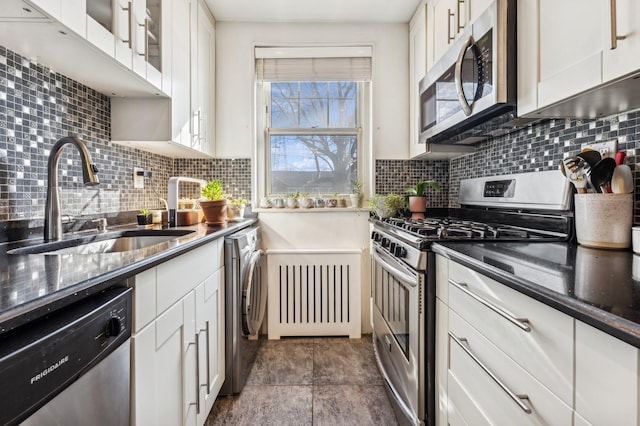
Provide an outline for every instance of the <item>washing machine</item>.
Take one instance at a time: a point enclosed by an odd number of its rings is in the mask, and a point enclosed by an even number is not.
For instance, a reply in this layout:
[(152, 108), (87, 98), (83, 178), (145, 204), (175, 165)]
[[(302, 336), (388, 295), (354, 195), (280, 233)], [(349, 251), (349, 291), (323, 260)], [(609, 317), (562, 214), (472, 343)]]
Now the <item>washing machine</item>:
[(234, 395), (240, 393), (243, 388), (256, 357), (257, 352), (263, 341), (264, 337), (260, 330), (265, 316), (267, 296), (266, 265), (265, 256), (260, 247), (260, 231), (259, 226), (253, 226), (229, 235), (224, 239), (226, 317), (225, 332), (226, 350), (225, 354), (226, 370), (225, 380), (219, 395)]

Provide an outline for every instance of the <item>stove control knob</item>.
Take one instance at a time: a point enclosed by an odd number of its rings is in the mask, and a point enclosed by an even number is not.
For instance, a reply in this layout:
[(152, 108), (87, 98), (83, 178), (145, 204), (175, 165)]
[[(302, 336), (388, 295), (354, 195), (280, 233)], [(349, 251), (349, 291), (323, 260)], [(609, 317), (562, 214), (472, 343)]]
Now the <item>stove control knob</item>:
[(119, 335), (121, 333), (122, 329), (122, 325), (120, 319), (116, 317), (111, 317), (107, 322), (104, 333), (106, 337), (115, 337)]
[(406, 257), (407, 253), (405, 248), (401, 246), (396, 246), (393, 252), (394, 255), (399, 258), (403, 258)]
[(388, 249), (390, 253), (394, 253), (396, 249), (397, 244), (395, 242), (391, 242), (389, 245)]
[(381, 244), (383, 248), (385, 248), (389, 247), (390, 241), (388, 238), (382, 238), (381, 240)]
[(375, 242), (380, 242), (382, 238), (382, 237), (379, 233), (374, 231), (373, 233), (372, 231), (372, 240)]

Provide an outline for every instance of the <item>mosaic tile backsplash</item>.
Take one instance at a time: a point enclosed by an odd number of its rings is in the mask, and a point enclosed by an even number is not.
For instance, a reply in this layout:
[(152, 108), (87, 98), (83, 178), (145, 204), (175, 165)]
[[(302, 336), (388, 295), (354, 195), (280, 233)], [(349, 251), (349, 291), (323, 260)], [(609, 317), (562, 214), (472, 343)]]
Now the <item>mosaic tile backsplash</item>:
[[(0, 221), (19, 219), (43, 219), (46, 198), (47, 162), (51, 146), (62, 137), (73, 133), (85, 141), (99, 172), (100, 185), (89, 189), (83, 186), (78, 152), (70, 146), (64, 148), (59, 164), (59, 177), (62, 213), (75, 216), (115, 213), (125, 211), (164, 207), (159, 198), (166, 198), (169, 176), (190, 176), (204, 179), (221, 178), (231, 195), (250, 198), (250, 160), (176, 160), (110, 143), (110, 102), (108, 97), (0, 46)], [(145, 189), (133, 189), (133, 167), (139, 167), (152, 172), (152, 178), (145, 178)], [(191, 196), (185, 188), (185, 196)]]
[[(616, 140), (618, 144), (618, 150), (626, 151), (626, 163), (632, 168), (637, 188), (639, 183), (638, 164), (638, 150), (640, 146), (640, 109), (595, 120), (552, 119), (513, 133), (476, 145), (476, 152), (457, 157), (448, 162), (420, 160), (406, 161), (376, 160), (376, 193), (402, 192), (410, 184), (424, 179), (447, 180), (449, 186), (442, 192), (434, 195), (430, 202), (433, 207), (456, 207), (460, 179), (557, 169), (562, 158), (580, 152), (581, 144), (586, 144)], [(640, 192), (635, 190), (634, 223), (640, 224)]]

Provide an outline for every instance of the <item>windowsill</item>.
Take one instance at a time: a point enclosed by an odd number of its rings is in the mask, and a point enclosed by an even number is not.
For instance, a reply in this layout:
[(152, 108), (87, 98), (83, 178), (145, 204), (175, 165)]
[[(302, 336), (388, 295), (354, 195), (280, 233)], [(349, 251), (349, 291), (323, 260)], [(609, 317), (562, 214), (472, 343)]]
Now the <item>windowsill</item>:
[(371, 211), (367, 208), (357, 208), (349, 207), (343, 208), (333, 207), (315, 208), (316, 207), (307, 209), (301, 208), (256, 208), (251, 211), (258, 213), (367, 213), (367, 214)]

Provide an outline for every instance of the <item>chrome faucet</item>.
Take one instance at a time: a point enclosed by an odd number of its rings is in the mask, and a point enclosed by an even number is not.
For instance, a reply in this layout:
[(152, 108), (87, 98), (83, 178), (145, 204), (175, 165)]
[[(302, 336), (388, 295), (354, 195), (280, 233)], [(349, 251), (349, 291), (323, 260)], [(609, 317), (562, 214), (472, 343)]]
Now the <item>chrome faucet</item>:
[(99, 184), (99, 180), (97, 175), (98, 171), (92, 160), (85, 143), (76, 136), (68, 136), (60, 139), (54, 144), (49, 155), (47, 171), (48, 179), (44, 226), (44, 241), (54, 241), (61, 240), (63, 235), (58, 183), (58, 165), (62, 150), (66, 144), (71, 144), (75, 146), (80, 153), (82, 163), (83, 179), (85, 185), (92, 186)]
[(167, 206), (169, 227), (181, 226), (183, 224), (178, 223), (178, 219), (177, 215), (179, 196), (179, 182), (187, 182), (198, 183), (201, 189), (206, 184), (205, 180), (186, 177), (170, 177), (168, 183), (168, 189)]

